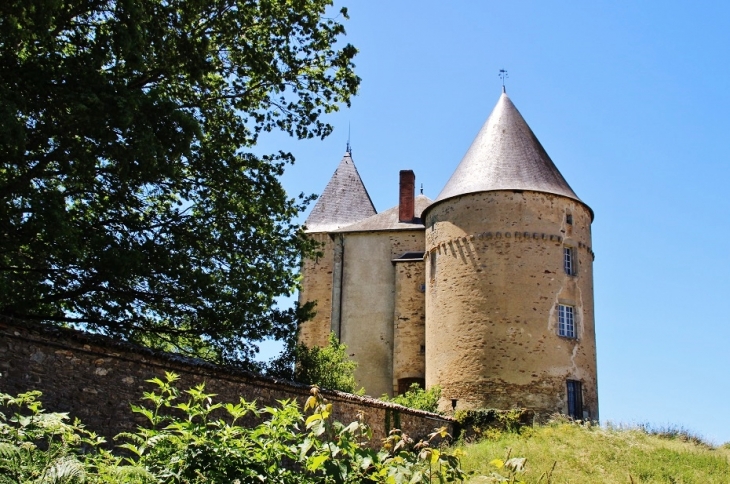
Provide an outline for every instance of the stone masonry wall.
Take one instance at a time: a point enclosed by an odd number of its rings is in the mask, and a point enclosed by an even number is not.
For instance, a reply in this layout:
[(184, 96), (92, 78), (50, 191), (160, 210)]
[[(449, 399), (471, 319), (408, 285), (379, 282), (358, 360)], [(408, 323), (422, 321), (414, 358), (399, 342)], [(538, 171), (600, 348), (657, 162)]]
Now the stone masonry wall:
[[(80, 418), (87, 427), (110, 439), (121, 431), (130, 431), (145, 420), (130, 411), (130, 403), (138, 404), (143, 392), (155, 388), (145, 381), (154, 377), (163, 377), (167, 370), (182, 376), (176, 386), (182, 390), (204, 382), (207, 391), (217, 394), (216, 400), (236, 402), (242, 397), (249, 401), (256, 400), (260, 406), (275, 406), (277, 400), (295, 399), (302, 405), (309, 395), (310, 386), (260, 377), (244, 371), (159, 352), (129, 344), (117, 342), (105, 337), (68, 330), (0, 320), (0, 392), (14, 395), (32, 390), (43, 391), (42, 402), (48, 411), (69, 412), (70, 416)], [(386, 424), (399, 421), (404, 432), (417, 438), (425, 436), (437, 427), (446, 426), (453, 435), (454, 419), (407, 408), (369, 398), (339, 392), (322, 390), (322, 394), (333, 403), (333, 419), (346, 423), (356, 420), (358, 412), (364, 412), (366, 422), (373, 428), (373, 442), (377, 445), (387, 434)]]
[(334, 242), (328, 233), (312, 233), (306, 235), (322, 245), (317, 249), (323, 254), (319, 257), (303, 259), (301, 272), (302, 276), (302, 286), (299, 292), (299, 301), (302, 305), (308, 301), (316, 302), (314, 318), (301, 324), (299, 335), (299, 341), (308, 347), (318, 346), (322, 347), (327, 345), (329, 335), (331, 331), (332, 295), (334, 256)]
[(395, 304), (393, 324), (394, 328), (393, 371), (393, 391), (397, 393), (400, 379), (409, 378), (425, 379), (425, 281), (424, 260), (419, 260), (395, 262)]
[(407, 251), (423, 251), (423, 230), (410, 230), (344, 233), (344, 267), (342, 285), (342, 306), (341, 341), (347, 345), (350, 358), (359, 363), (355, 373), (357, 384), (365, 388), (366, 393), (373, 396), (393, 395), (393, 321), (395, 306), (395, 271), (392, 260)]
[[(569, 198), (537, 192), (505, 190), (470, 194), (439, 202), (428, 209), (426, 235), (427, 258), (426, 386), (438, 384), (442, 387), (442, 408), (449, 408), (451, 399), (458, 399), (457, 408), (498, 408), (527, 407), (540, 413), (567, 412), (566, 379), (582, 382), (584, 418), (598, 419), (591, 235), (591, 213), (585, 205)], [(558, 335), (558, 304), (573, 306), (575, 314), (575, 338)], [(572, 274), (566, 274), (563, 266), (564, 248), (572, 248), (576, 266)]]

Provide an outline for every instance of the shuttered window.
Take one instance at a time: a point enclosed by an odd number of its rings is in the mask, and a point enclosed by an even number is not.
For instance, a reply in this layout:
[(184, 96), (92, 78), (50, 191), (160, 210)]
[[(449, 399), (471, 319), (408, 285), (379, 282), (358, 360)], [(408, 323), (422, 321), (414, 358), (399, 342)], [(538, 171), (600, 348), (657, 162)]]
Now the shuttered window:
[(567, 393), (568, 415), (574, 419), (579, 420), (583, 420), (582, 386), (580, 381), (572, 380), (567, 380)]

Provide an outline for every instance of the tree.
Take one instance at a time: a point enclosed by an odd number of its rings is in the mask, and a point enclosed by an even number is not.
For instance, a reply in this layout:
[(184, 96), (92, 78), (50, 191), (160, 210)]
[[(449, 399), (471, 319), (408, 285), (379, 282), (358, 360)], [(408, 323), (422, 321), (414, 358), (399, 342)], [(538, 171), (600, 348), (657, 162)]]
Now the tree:
[(354, 46), (339, 42), (345, 31), (339, 20), (324, 17), (331, 0), (6, 0), (0, 3), (0, 314), (22, 319), (74, 325), (114, 336), (194, 353), (212, 348), (222, 360), (248, 362), (256, 350), (255, 342), (266, 337), (279, 338), (292, 331), (297, 311), (275, 309), (274, 298), (292, 292), (300, 255), (315, 249), (292, 221), (311, 198), (289, 199), (279, 181), (285, 165), (295, 160), (289, 152), (256, 156), (252, 151), (260, 134), (277, 129), (299, 138), (326, 137), (332, 130), (320, 117), (348, 104), (360, 81), (353, 71)]
[(357, 363), (349, 359), (346, 352), (347, 346), (339, 341), (334, 333), (330, 333), (328, 345), (324, 347), (316, 347), (309, 348), (301, 344), (297, 345), (295, 350), (296, 360), (294, 375), (295, 380), (306, 384), (317, 385), (323, 388), (353, 393), (358, 391), (354, 375)]

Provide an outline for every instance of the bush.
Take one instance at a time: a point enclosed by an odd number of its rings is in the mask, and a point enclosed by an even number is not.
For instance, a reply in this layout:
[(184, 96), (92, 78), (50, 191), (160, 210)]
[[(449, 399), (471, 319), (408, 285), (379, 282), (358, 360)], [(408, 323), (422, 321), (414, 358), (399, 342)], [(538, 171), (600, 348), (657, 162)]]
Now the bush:
[(45, 413), (38, 398), (42, 395), (37, 390), (15, 396), (0, 393), (0, 405), (6, 409), (0, 413), (0, 483), (27, 483), (31, 482), (52, 483), (129, 483), (158, 482), (144, 468), (134, 463), (120, 467), (120, 459), (101, 448), (104, 439), (85, 429), (77, 419), (71, 424), (67, 413)]
[(460, 438), (467, 440), (478, 440), (483, 438), (492, 439), (496, 439), (500, 437), (503, 432), (512, 433), (522, 433), (527, 431), (530, 427), (534, 418), (534, 413), (526, 409), (513, 409), (509, 410), (487, 409), (480, 409), (460, 410), (455, 413), (454, 417), (459, 424), (460, 430)]
[[(165, 379), (149, 380), (156, 385), (155, 391), (143, 394), (148, 406), (133, 406), (133, 411), (144, 416), (148, 425), (140, 426), (136, 432), (120, 434), (116, 439), (124, 442), (120, 446), (127, 454), (124, 458), (100, 448), (104, 440), (85, 430), (78, 420), (70, 425), (66, 414), (45, 414), (37, 399), (39, 391), (14, 397), (0, 394), (0, 402), (7, 407), (14, 406), (18, 409), (9, 418), (0, 412), (0, 483), (20, 482), (79, 483), (154, 483), (177, 484), (228, 483), (336, 483), (389, 482), (395, 483), (452, 482), (463, 479), (466, 475), (460, 468), (460, 453), (434, 446), (432, 442), (448, 436), (444, 428), (437, 430), (427, 440), (415, 444), (399, 430), (393, 430), (379, 451), (368, 447), (372, 434), (362, 417), (346, 426), (331, 420), (332, 405), (326, 401), (315, 386), (305, 405), (306, 419), (294, 401), (282, 401), (279, 406), (261, 409), (242, 399), (237, 403), (216, 402), (202, 384), (181, 393), (173, 386), (178, 376), (168, 373)], [(241, 422), (253, 418), (259, 424), (245, 427)]]
[(299, 382), (333, 390), (338, 390), (350, 393), (358, 393), (354, 372), (357, 367), (357, 363), (349, 359), (346, 352), (347, 346), (339, 341), (333, 332), (329, 337), (329, 344), (325, 347), (315, 347), (309, 348), (303, 345), (297, 345), (296, 356), (295, 380)]
[(381, 400), (387, 401), (411, 408), (437, 413), (443, 413), (438, 411), (438, 402), (441, 396), (441, 388), (438, 386), (434, 386), (427, 390), (423, 390), (418, 383), (413, 383), (410, 387), (404, 394), (391, 397), (385, 395), (381, 396)]

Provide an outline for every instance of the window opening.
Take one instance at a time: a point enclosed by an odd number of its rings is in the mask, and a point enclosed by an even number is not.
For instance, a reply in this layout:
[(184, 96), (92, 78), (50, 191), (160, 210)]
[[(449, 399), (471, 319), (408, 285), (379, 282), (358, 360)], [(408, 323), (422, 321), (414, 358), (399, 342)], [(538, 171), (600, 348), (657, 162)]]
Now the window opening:
[(564, 270), (566, 274), (571, 275), (575, 275), (575, 264), (574, 249), (571, 247), (564, 247)]
[(558, 309), (558, 318), (559, 322), (558, 331), (558, 335), (561, 336), (571, 338), (575, 338), (574, 310), (574, 306), (559, 304)]
[(566, 217), (566, 223), (572, 226), (573, 222), (572, 214), (567, 214)]
[(571, 380), (567, 380), (567, 392), (568, 414), (571, 418), (579, 420), (583, 418), (582, 386), (580, 381)]
[(430, 257), (430, 277), (431, 281), (434, 281), (436, 276), (437, 262), (437, 251), (435, 250), (431, 252)]

